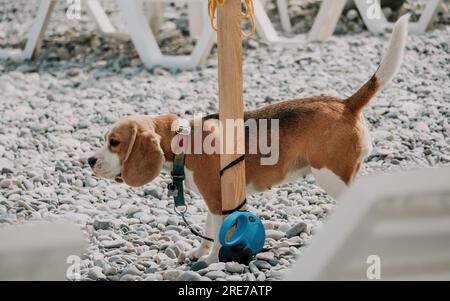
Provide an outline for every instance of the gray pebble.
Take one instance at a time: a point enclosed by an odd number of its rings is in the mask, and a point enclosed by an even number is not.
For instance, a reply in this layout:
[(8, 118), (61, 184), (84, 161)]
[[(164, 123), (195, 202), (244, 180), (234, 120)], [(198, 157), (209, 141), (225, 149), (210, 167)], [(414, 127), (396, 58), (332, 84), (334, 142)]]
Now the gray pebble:
[(267, 230), (266, 232), (266, 236), (267, 238), (271, 238), (277, 240), (281, 239), (281, 238), (285, 237), (286, 234), (283, 232), (275, 230)]
[(274, 259), (274, 255), (273, 252), (268, 251), (270, 252), (266, 252), (258, 253), (256, 256), (256, 258), (262, 260), (269, 261)]
[(287, 239), (298, 235), (301, 233), (306, 231), (307, 229), (307, 224), (303, 222), (298, 222), (300, 223), (297, 223), (286, 232)]
[(3, 189), (10, 187), (11, 183), (12, 183), (11, 180), (7, 179), (0, 181), (0, 188), (5, 188)]
[(236, 262), (228, 262), (226, 263), (225, 264), (225, 269), (230, 273), (242, 273), (244, 271), (244, 267), (243, 265)]
[(226, 276), (226, 275), (223, 271), (219, 271), (215, 270), (217, 271), (211, 271), (205, 274), (205, 277), (210, 278), (212, 280), (216, 280), (218, 278), (225, 278)]
[(121, 277), (120, 276), (120, 281), (137, 281), (141, 279), (139, 276), (128, 274), (126, 274)]
[(108, 220), (96, 220), (98, 219), (94, 220), (93, 225), (94, 229), (99, 230), (106, 230), (112, 228), (113, 228), (114, 225), (112, 221)]
[(226, 281), (242, 281), (242, 277), (239, 275), (230, 275), (225, 277)]
[(168, 270), (163, 273), (163, 278), (164, 280), (175, 281), (183, 272), (179, 270)]
[(208, 270), (213, 271), (224, 270), (225, 268), (225, 263), (221, 262), (217, 262), (219, 263), (212, 263), (208, 266)]
[(88, 274), (89, 277), (94, 280), (101, 280), (106, 279), (106, 277), (103, 273), (101, 268), (97, 266), (93, 266), (95, 267), (90, 268)]
[(180, 281), (200, 281), (202, 277), (197, 273), (193, 271), (185, 271), (175, 280)]
[(266, 261), (262, 260), (256, 260), (255, 259), (254, 264), (258, 269), (263, 270), (270, 270), (271, 268), (271, 264)]
[(195, 262), (191, 267), (191, 270), (194, 271), (198, 271), (204, 269), (205, 269), (209, 266), (208, 265), (205, 261), (199, 261)]
[(172, 259), (176, 259), (177, 258), (177, 254), (170, 248), (166, 248), (164, 253), (170, 258)]
[(147, 278), (144, 278), (144, 281), (161, 281), (163, 280), (163, 276), (159, 274), (151, 274), (145, 277)]

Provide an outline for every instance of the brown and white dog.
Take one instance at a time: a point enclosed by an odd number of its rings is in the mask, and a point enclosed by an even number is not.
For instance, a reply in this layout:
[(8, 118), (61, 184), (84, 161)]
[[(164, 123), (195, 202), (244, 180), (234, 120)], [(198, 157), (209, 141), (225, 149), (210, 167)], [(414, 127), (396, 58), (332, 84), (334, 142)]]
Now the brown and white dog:
[[(343, 192), (358, 172), (365, 157), (371, 152), (372, 146), (367, 126), (362, 111), (374, 95), (394, 77), (400, 67), (407, 35), (408, 16), (403, 16), (394, 27), (389, 48), (378, 69), (371, 79), (367, 82), (354, 94), (346, 99), (322, 96), (287, 101), (269, 105), (263, 108), (246, 112), (244, 119), (279, 119), (279, 158), (275, 165), (260, 165), (261, 153), (246, 154), (245, 159), (246, 184), (248, 192), (262, 191), (278, 184), (304, 178), (307, 174), (312, 173), (319, 185), (335, 198)], [(131, 116), (120, 119), (105, 135), (105, 146), (87, 160), (95, 174), (110, 179), (122, 180), (127, 184), (133, 186), (141, 186), (151, 181), (160, 174), (163, 167), (170, 169), (174, 158), (171, 144), (175, 135), (172, 125), (178, 120), (176, 115), (162, 115), (157, 117), (143, 116)], [(191, 259), (196, 259), (209, 254), (204, 260), (209, 263), (217, 261), (220, 246), (217, 237), (223, 218), (221, 214), (221, 198), (219, 173), (220, 163), (218, 154), (185, 154), (186, 187), (203, 196), (209, 211), (206, 221), (206, 236), (214, 238), (213, 250), (210, 252), (211, 242), (204, 240), (199, 247), (189, 254)], [(214, 120), (218, 116), (211, 116), (204, 121)], [(249, 137), (245, 137), (247, 146)]]

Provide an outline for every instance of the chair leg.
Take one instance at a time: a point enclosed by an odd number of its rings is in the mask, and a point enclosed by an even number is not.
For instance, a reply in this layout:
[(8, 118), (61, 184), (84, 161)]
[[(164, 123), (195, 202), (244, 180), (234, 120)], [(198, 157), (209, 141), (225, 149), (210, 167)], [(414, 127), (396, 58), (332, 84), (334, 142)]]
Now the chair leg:
[(280, 39), (271, 22), (264, 9), (264, 4), (263, 6), (262, 0), (254, 0), (254, 7), (255, 21), (256, 29), (258, 33), (262, 38), (264, 40), (270, 43), (277, 43)]
[(331, 37), (336, 27), (338, 20), (341, 15), (347, 0), (325, 0), (322, 4), (313, 25), (308, 37), (312, 41), (324, 41)]
[(155, 34), (158, 33), (159, 30), (162, 22), (165, 9), (165, 3), (157, 3), (149, 2), (151, 3), (146, 3), (145, 7), (147, 12), (147, 18), (150, 26), (152, 30)]
[(286, 0), (277, 0), (277, 4), (278, 12), (280, 17), (281, 25), (284, 31), (290, 33), (288, 32), (292, 32), (292, 27), (289, 16), (288, 11), (288, 5)]
[(86, 0), (86, 5), (88, 13), (90, 14), (97, 26), (99, 30), (102, 35), (118, 39), (124, 41), (128, 41), (130, 38), (127, 33), (123, 33), (117, 32), (116, 28), (113, 25), (110, 21), (103, 8), (98, 0)]
[(440, 5), (442, 4), (442, 0), (428, 0), (425, 8), (416, 26), (411, 27), (411, 32), (419, 34), (424, 33), (428, 28), (434, 20), (439, 10)]
[(48, 23), (50, 16), (55, 4), (56, 4), (56, 0), (42, 0), (39, 6), (36, 16), (34, 20), (31, 28), (27, 36), (27, 41), (24, 50), (16, 49), (0, 49), (0, 59), (11, 59), (19, 61), (30, 59), (34, 58), (38, 53), (40, 49), (42, 42)]
[(188, 10), (189, 28), (190, 36), (193, 38), (199, 38), (202, 32), (203, 26), (205, 26), (203, 15), (206, 13), (206, 5), (207, 5), (206, 1), (188, 1)]
[(141, 1), (129, 0), (117, 0), (117, 3), (124, 17), (130, 32), (131, 39), (141, 59), (146, 66), (152, 67), (156, 64), (157, 58), (162, 55), (154, 35), (148, 25), (147, 21), (142, 12), (142, 5)]
[(355, 3), (365, 24), (370, 32), (375, 33), (384, 33), (387, 27), (389, 27), (389, 23), (381, 9), (380, 5), (379, 0), (373, 0), (368, 2), (367, 0), (354, 0)]

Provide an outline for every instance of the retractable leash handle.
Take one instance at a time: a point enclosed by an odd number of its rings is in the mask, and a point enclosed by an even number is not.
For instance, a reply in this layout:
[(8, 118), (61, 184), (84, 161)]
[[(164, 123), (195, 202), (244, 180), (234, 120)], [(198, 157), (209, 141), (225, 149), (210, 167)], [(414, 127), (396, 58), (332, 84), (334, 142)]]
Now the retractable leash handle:
[[(255, 214), (245, 211), (236, 211), (226, 218), (219, 232), (219, 241), (223, 247), (231, 247), (241, 245), (246, 248), (250, 249), (251, 253), (255, 255), (261, 251), (264, 245), (265, 239), (265, 232), (264, 227), (260, 219)], [(234, 232), (230, 239), (226, 241), (226, 234), (235, 226)]]

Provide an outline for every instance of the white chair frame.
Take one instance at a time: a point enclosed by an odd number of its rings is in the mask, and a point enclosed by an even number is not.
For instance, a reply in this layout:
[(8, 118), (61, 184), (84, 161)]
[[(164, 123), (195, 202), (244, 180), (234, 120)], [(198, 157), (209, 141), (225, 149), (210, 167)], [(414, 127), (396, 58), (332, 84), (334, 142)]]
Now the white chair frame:
[(5, 59), (9, 58), (13, 60), (20, 61), (22, 60), (31, 59), (37, 55), (40, 49), (43, 38), (48, 24), (49, 18), (54, 7), (56, 3), (56, 0), (42, 0), (37, 11), (36, 16), (27, 37), (27, 41), (24, 50), (16, 49), (0, 49), (0, 59)]
[(325, 222), (322, 229), (314, 236), (293, 268), (287, 275), (287, 280), (370, 280), (377, 279), (368, 277), (368, 268), (378, 256), (380, 280), (450, 280), (450, 267), (447, 263), (450, 259), (450, 189), (448, 182), (450, 175), (450, 167), (428, 168), (390, 175), (375, 175), (363, 177), (355, 182), (353, 187), (340, 199), (336, 208)]
[[(295, 44), (309, 40), (319, 40), (323, 41), (329, 38), (332, 34), (347, 0), (325, 0), (322, 4), (313, 26), (307, 37), (306, 38), (303, 34), (293, 38), (286, 38), (282, 37), (277, 33), (264, 8), (264, 2), (261, 0), (254, 0), (256, 26), (258, 34), (262, 37), (262, 39), (271, 44), (282, 44), (286, 45)], [(282, 26), (285, 31), (290, 31), (291, 27), (287, 10), (287, 2), (284, 0), (277, 0)]]
[[(98, 0), (86, 0), (87, 10), (94, 20), (99, 30), (102, 35), (126, 41), (130, 39), (130, 34), (128, 33), (118, 32), (110, 21), (102, 6)], [(201, 15), (206, 13), (205, 7), (206, 3), (204, 0), (180, 0), (183, 1), (187, 1), (188, 6), (189, 28), (190, 35), (195, 38), (199, 38), (201, 34), (203, 26), (203, 16)], [(161, 8), (157, 6), (165, 2), (165, 0), (144, 0), (150, 4), (149, 10), (159, 10)], [(161, 10), (157, 12), (162, 14)]]
[[(330, 37), (333, 33), (340, 16), (345, 6), (346, 0), (324, 0), (313, 26), (308, 36), (308, 40), (313, 40), (324, 41)], [(381, 8), (379, 8), (380, 16), (378, 19), (370, 18), (368, 12), (373, 5), (380, 5), (379, 0), (353, 0), (363, 19), (369, 31), (376, 34), (385, 32), (393, 28), (393, 23), (387, 21), (386, 17), (382, 12)], [(409, 28), (409, 33), (422, 34), (427, 30), (433, 21), (443, 0), (429, 0), (418, 22), (411, 22)], [(259, 28), (270, 43), (287, 43), (286, 39), (280, 38), (273, 28), (267, 16), (262, 16), (266, 13), (258, 6), (258, 13), (263, 21)], [(277, 0), (277, 4), (280, 17), (281, 26), (285, 32), (292, 32), (292, 27), (288, 13), (288, 5), (286, 0)], [(293, 38), (292, 42), (297, 41)]]
[[(204, 26), (194, 49), (190, 56), (179, 56), (163, 55), (161, 51), (154, 35), (148, 25), (145, 17), (142, 12), (139, 1), (120, 0), (116, 0), (130, 30), (131, 39), (137, 51), (145, 66), (149, 68), (156, 66), (160, 66), (170, 68), (188, 69), (203, 64), (207, 58), (215, 41), (215, 34), (210, 26)], [(203, 15), (203, 24), (207, 24), (209, 18), (205, 12)], [(202, 8), (206, 11), (206, 5)]]
[[(175, 68), (186, 69), (195, 67), (205, 62), (215, 41), (216, 36), (210, 26), (201, 26), (209, 23), (206, 4), (204, 0), (191, 2), (191, 14), (197, 12), (196, 17), (190, 19), (193, 21), (189, 24), (194, 35), (198, 36), (198, 40), (194, 49), (191, 55), (183, 56), (179, 56), (163, 55), (158, 45), (155, 37), (148, 25), (148, 21), (145, 17), (142, 11), (142, 4), (140, 0), (116, 0), (120, 10), (124, 17), (130, 32), (129, 34), (118, 32), (112, 24), (101, 6), (97, 0), (86, 0), (88, 10), (97, 24), (101, 32), (106, 35), (124, 40), (131, 39), (141, 59), (146, 67), (151, 68), (158, 66), (170, 68)], [(34, 58), (39, 51), (49, 19), (55, 4), (57, 0), (41, 0), (34, 22), (28, 34), (26, 46), (24, 50), (12, 49), (0, 49), (0, 59), (26, 60)], [(202, 18), (197, 16), (203, 9)]]
[[(371, 0), (369, 4), (366, 0), (354, 0), (357, 7), (362, 17), (364, 22), (369, 30), (373, 33), (382, 33), (386, 31), (386, 29), (392, 29), (393, 23), (387, 21), (385, 16), (381, 10), (380, 19), (373, 19), (369, 18), (367, 12), (373, 4)], [(411, 22), (409, 26), (409, 32), (416, 34), (421, 34), (426, 31), (433, 21), (439, 10), (440, 5), (442, 4), (442, 0), (428, 0), (424, 9), (418, 22)], [(379, 4), (379, 0), (375, 0)]]
[[(85, 0), (89, 12), (95, 21), (102, 34), (123, 40), (131, 39), (146, 67), (151, 68), (157, 65), (164, 67), (185, 69), (194, 67), (204, 63), (216, 39), (216, 35), (210, 27), (206, 9), (206, 0), (180, 0), (188, 2), (189, 26), (192, 37), (199, 38), (191, 56), (177, 56), (163, 55), (141, 9), (141, 0), (116, 0), (125, 19), (130, 33), (121, 33), (116, 30), (101, 6), (97, 0)], [(285, 38), (278, 35), (264, 9), (264, 0), (254, 0), (255, 12), (255, 23), (258, 34), (268, 43), (289, 45), (296, 44), (303, 41), (314, 40), (324, 41), (332, 35), (347, 0), (324, 0), (312, 28), (306, 37), (301, 35), (294, 38)], [(15, 49), (0, 49), (0, 59), (10, 58), (14, 60), (22, 60), (31, 59), (38, 54), (47, 25), (56, 0), (41, 0), (34, 22), (28, 34), (26, 46), (23, 50)], [(392, 26), (381, 12), (380, 19), (370, 19), (366, 13), (373, 3), (369, 0), (353, 0), (361, 14), (365, 23), (370, 31), (376, 33), (384, 32)], [(423, 33), (430, 25), (437, 13), (442, 0), (429, 0), (419, 21), (411, 24), (410, 33)], [(277, 0), (277, 3), (283, 29), (287, 31), (291, 30), (286, 0)], [(152, 2), (164, 2), (164, 0), (152, 0)]]

